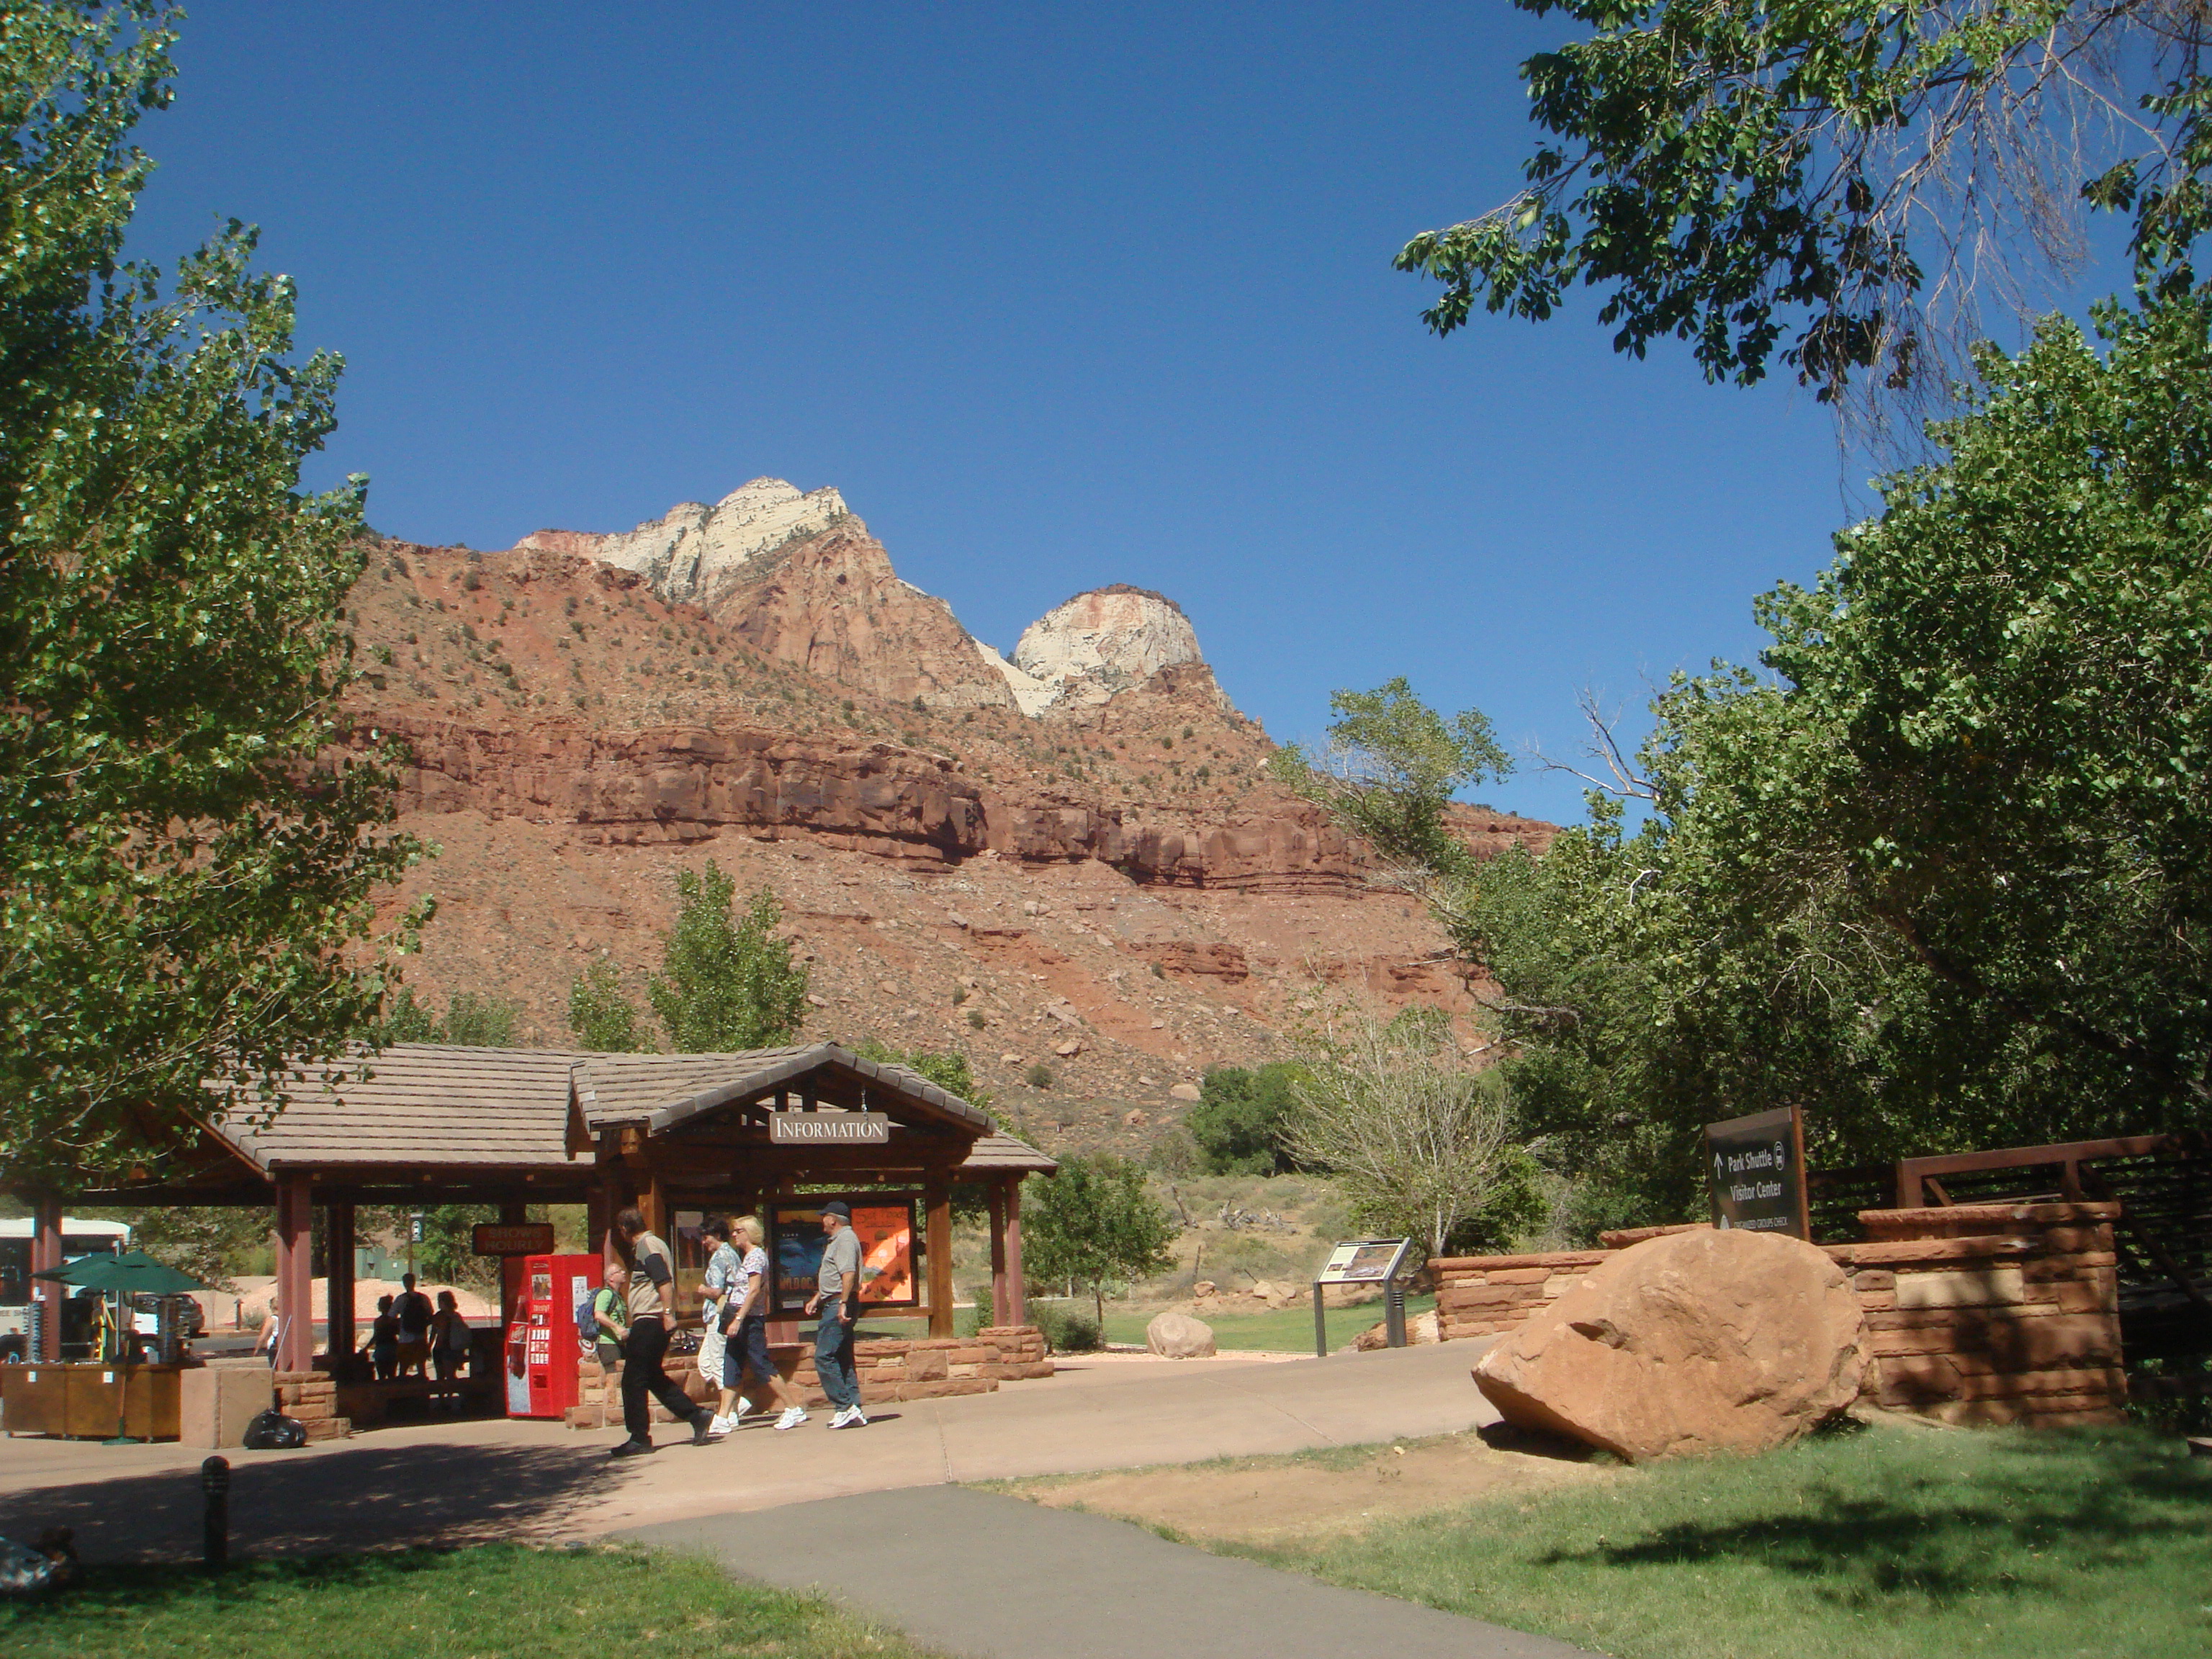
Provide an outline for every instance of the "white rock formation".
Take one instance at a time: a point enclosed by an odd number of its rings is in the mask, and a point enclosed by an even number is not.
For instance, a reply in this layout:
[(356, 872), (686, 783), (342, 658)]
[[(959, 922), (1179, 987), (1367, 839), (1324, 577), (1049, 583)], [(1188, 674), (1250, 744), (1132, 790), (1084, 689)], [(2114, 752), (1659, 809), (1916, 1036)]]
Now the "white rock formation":
[(1025, 629), (1014, 653), (1013, 665), (1035, 680), (1056, 689), (1054, 699), (1103, 702), (1115, 692), (1137, 684), (1167, 666), (1203, 660), (1194, 632), (1181, 608), (1161, 594), (1125, 585), (1115, 585), (1077, 595)]
[[(659, 520), (642, 524), (629, 533), (592, 538), (591, 556), (621, 568), (641, 573), (662, 597), (674, 602), (710, 605), (729, 588), (763, 573), (761, 568), (780, 547), (823, 533), (849, 512), (834, 486), (804, 493), (787, 482), (763, 477), (752, 480), (711, 507), (693, 501), (678, 505)], [(533, 534), (517, 544), (523, 548), (554, 545), (550, 538)]]

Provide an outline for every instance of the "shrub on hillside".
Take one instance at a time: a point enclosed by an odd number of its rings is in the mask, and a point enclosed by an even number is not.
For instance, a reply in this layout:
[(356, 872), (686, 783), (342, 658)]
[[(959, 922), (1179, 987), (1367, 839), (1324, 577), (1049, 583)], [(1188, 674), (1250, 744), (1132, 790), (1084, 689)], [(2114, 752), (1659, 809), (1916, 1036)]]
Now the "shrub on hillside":
[(1040, 1328), (1050, 1349), (1055, 1352), (1079, 1352), (1096, 1351), (1103, 1345), (1102, 1330), (1097, 1320), (1076, 1310), (1048, 1304), (1030, 1306), (1030, 1322)]
[(1276, 1061), (1251, 1070), (1222, 1066), (1207, 1073), (1201, 1084), (1201, 1099), (1185, 1119), (1185, 1125), (1198, 1146), (1206, 1173), (1225, 1175), (1273, 1175), (1295, 1167), (1285, 1146), (1285, 1122), (1295, 1103), (1291, 1087), (1304, 1071), (1294, 1064)]

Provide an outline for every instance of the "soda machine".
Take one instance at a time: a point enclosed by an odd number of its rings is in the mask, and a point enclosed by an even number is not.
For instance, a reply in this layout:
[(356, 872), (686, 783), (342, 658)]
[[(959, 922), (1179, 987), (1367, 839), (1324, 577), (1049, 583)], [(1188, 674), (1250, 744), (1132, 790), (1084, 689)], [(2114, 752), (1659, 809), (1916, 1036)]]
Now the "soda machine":
[(600, 1258), (581, 1253), (532, 1255), (523, 1259), (522, 1291), (509, 1331), (507, 1364), (507, 1415), (518, 1417), (559, 1418), (579, 1400), (579, 1363), (581, 1354), (574, 1310), (600, 1286)]

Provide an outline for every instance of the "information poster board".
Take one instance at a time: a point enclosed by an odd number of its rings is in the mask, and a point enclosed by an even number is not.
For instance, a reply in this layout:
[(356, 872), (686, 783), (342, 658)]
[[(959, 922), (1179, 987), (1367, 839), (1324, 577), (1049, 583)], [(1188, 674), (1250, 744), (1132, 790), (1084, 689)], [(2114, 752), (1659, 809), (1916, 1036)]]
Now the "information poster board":
[(913, 1309), (921, 1305), (921, 1277), (918, 1269), (917, 1194), (869, 1193), (852, 1194), (824, 1194), (772, 1206), (769, 1218), (776, 1312), (797, 1314), (814, 1292), (825, 1237), (821, 1228), (822, 1205), (840, 1195), (852, 1210), (851, 1226), (860, 1243), (862, 1261), (860, 1303), (875, 1309)]
[(1715, 1227), (1783, 1232), (1809, 1242), (1809, 1221), (1801, 1111), (1794, 1105), (1705, 1126), (1705, 1142), (1713, 1221)]
[(1351, 1241), (1336, 1245), (1316, 1278), (1316, 1284), (1383, 1284), (1394, 1278), (1411, 1245), (1410, 1238)]

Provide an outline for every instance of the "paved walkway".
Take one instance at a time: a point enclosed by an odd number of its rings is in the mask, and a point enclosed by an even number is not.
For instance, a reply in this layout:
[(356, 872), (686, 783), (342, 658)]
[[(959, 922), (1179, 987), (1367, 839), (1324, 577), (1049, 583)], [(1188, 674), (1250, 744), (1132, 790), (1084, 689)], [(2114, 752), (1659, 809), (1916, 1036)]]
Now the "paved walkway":
[(1171, 1543), (1128, 1523), (952, 1486), (933, 1486), (822, 1501), (780, 1510), (770, 1522), (731, 1515), (629, 1529), (627, 1535), (658, 1546), (714, 1554), (737, 1576), (791, 1589), (821, 1589), (926, 1644), (973, 1659), (1124, 1659), (1135, 1653), (1173, 1659), (1330, 1659), (1381, 1653), (1395, 1659), (1591, 1659), (1583, 1649)]
[[(552, 1424), (503, 1420), (388, 1429), (295, 1452), (230, 1452), (234, 1547), (242, 1553), (307, 1553), (406, 1543), (571, 1539), (679, 1519), (950, 1482), (1130, 1468), (1462, 1431), (1497, 1419), (1467, 1376), (1479, 1344), (1455, 1344), (1272, 1364), (1225, 1361), (1150, 1365), (1072, 1359), (1065, 1374), (981, 1395), (890, 1405), (864, 1431), (829, 1432), (823, 1415), (787, 1436), (754, 1425), (716, 1445), (692, 1449), (673, 1426), (659, 1430), (665, 1449), (652, 1458), (611, 1462), (605, 1455), (620, 1432), (575, 1433)], [(197, 1449), (27, 1439), (0, 1440), (0, 1536), (33, 1536), (46, 1523), (70, 1524), (90, 1560), (178, 1559), (198, 1552), (200, 1506)]]

